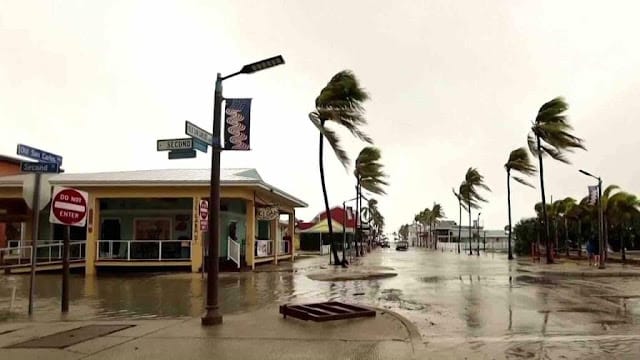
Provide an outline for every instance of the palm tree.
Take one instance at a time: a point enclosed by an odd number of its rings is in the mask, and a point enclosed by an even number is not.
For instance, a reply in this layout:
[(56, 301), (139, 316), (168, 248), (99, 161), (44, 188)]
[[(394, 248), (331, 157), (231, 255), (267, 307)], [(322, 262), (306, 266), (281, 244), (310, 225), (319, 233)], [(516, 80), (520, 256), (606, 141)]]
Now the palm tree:
[(484, 183), (484, 177), (479, 173), (477, 169), (470, 167), (465, 174), (465, 179), (461, 187), (461, 194), (469, 215), (469, 233), (470, 255), (473, 255), (471, 238), (472, 240), (471, 221), (471, 210), (479, 208), (479, 202), (487, 202), (478, 192), (481, 189), (488, 191), (491, 189)]
[(373, 239), (375, 240), (379, 234), (381, 234), (385, 224), (385, 220), (383, 215), (379, 212), (378, 203), (376, 199), (371, 199), (368, 203), (368, 208), (369, 210), (373, 233)]
[[(513, 260), (512, 250), (511, 246), (512, 230), (511, 207), (511, 195), (510, 184), (511, 172), (512, 170), (520, 173), (526, 176), (532, 176), (536, 171), (535, 167), (531, 162), (528, 154), (525, 148), (521, 147), (512, 151), (509, 156), (507, 163), (504, 165), (507, 175), (507, 188), (508, 210), (508, 259)], [(513, 179), (522, 184), (527, 186), (534, 187), (529, 182), (522, 178), (513, 176)]]
[[(426, 229), (428, 224), (429, 224), (431, 216), (431, 210), (427, 208), (423, 210), (417, 215), (418, 220), (417, 221), (421, 224), (423, 229)], [(422, 236), (419, 236), (419, 241), (422, 246), (425, 246), (425, 244), (422, 240)]]
[(622, 261), (626, 261), (626, 252), (624, 242), (624, 227), (629, 225), (632, 218), (640, 214), (640, 200), (635, 195), (622, 191), (613, 195), (609, 200), (611, 209), (610, 210), (612, 217), (618, 226), (619, 232), (620, 249), (621, 253)]
[(461, 184), (457, 193), (453, 187), (452, 191), (454, 195), (457, 199), (459, 204), (459, 209), (458, 238), (458, 254), (462, 253), (461, 252), (461, 220), (463, 204), (463, 198), (461, 194), (463, 188), (463, 184)]
[(441, 205), (437, 203), (434, 202), (434, 203), (430, 212), (431, 216), (431, 222), (433, 226), (431, 227), (434, 241), (434, 249), (438, 250), (437, 249), (437, 234), (435, 234), (435, 226), (445, 215)]
[(324, 171), (323, 153), (324, 139), (328, 141), (334, 152), (346, 169), (349, 163), (349, 157), (339, 143), (339, 138), (334, 131), (326, 127), (327, 122), (331, 122), (349, 130), (356, 137), (368, 143), (373, 142), (360, 128), (366, 124), (362, 103), (368, 99), (368, 95), (360, 85), (354, 74), (348, 70), (344, 70), (333, 76), (315, 100), (315, 110), (309, 114), (309, 119), (319, 131), (319, 168), (322, 187), (333, 256), (335, 265), (345, 263), (340, 261), (337, 250), (333, 243), (333, 230), (328, 197), (326, 187)]
[(551, 252), (549, 229), (549, 225), (546, 210), (546, 205), (543, 170), (543, 156), (547, 155), (556, 160), (566, 163), (570, 163), (566, 156), (566, 152), (572, 152), (577, 148), (586, 150), (583, 144), (583, 140), (571, 134), (572, 128), (566, 117), (565, 112), (568, 108), (568, 105), (562, 97), (557, 97), (544, 104), (539, 110), (535, 120), (532, 125), (531, 131), (528, 135), (528, 145), (530, 150), (533, 155), (538, 157), (539, 163), (540, 185), (544, 226), (545, 232), (545, 242), (547, 263), (553, 263), (553, 258)]
[[(380, 163), (381, 155), (379, 148), (368, 146), (362, 149), (355, 161), (354, 174), (356, 178), (356, 196), (357, 206), (361, 206), (362, 188), (376, 195), (384, 195), (386, 193), (383, 187), (388, 185), (385, 179), (387, 176), (383, 171), (383, 165)], [(359, 215), (357, 219), (361, 220)], [(361, 245), (361, 252), (362, 250), (362, 243)]]

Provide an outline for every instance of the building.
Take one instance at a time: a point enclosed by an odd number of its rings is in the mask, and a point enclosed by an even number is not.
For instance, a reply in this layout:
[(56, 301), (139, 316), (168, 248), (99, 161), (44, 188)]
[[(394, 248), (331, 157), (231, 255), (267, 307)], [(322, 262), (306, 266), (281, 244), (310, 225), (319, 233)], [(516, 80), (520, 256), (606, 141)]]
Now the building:
[[(19, 208), (21, 205), (15, 205), (8, 203), (4, 204), (0, 203), (0, 249), (8, 246), (10, 242), (14, 244), (16, 240), (20, 240), (21, 234), (24, 230), (21, 225), (22, 219), (13, 217), (14, 213), (24, 212), (24, 209)], [(16, 158), (0, 155), (0, 177), (20, 174), (20, 160)], [(19, 207), (16, 210), (15, 206)]]
[[(92, 274), (101, 269), (123, 267), (161, 267), (188, 268), (192, 271), (202, 271), (207, 254), (208, 237), (205, 222), (199, 219), (199, 201), (208, 199), (210, 169), (170, 169), (74, 174), (57, 174), (47, 179), (49, 185), (70, 187), (89, 192), (88, 218), (86, 228), (71, 228), (71, 257), (84, 261), (86, 274)], [(295, 208), (308, 206), (303, 201), (265, 182), (255, 169), (221, 169), (220, 264), (225, 268), (254, 268), (259, 264), (295, 259), (295, 252), (291, 237), (286, 235), (280, 223), (284, 217), (288, 234), (293, 234), (295, 227)], [(25, 230), (20, 237), (22, 246), (31, 246), (33, 217), (22, 197), (22, 186), (31, 175), (26, 174), (0, 177), (0, 210), (9, 211)], [(49, 224), (48, 205), (40, 214), (38, 238), (38, 256), (55, 253), (62, 235), (63, 226)]]
[[(300, 250), (308, 252), (319, 252), (322, 254), (328, 253), (332, 237), (329, 234), (327, 213), (324, 211), (315, 216), (310, 222), (302, 222), (298, 224), (297, 231), (300, 237)], [(354, 237), (354, 231), (356, 224), (356, 218), (354, 209), (350, 207), (345, 208), (341, 207), (333, 207), (330, 211), (332, 221), (333, 239), (336, 245), (344, 243), (350, 244)]]
[[(457, 243), (461, 241), (461, 248), (469, 249), (469, 234), (471, 233), (472, 248), (476, 249), (478, 238), (480, 239), (480, 248), (483, 249), (499, 251), (506, 250), (508, 245), (508, 234), (503, 230), (492, 230), (486, 229), (481, 225), (478, 227), (475, 220), (470, 230), (468, 225), (464, 225), (459, 228), (456, 222), (451, 220), (440, 220), (434, 228), (435, 236), (432, 238), (437, 238), (438, 248), (457, 248)], [(412, 245), (420, 243), (424, 246), (432, 248), (434, 245), (429, 231), (429, 227), (418, 224), (410, 224), (408, 240)], [(460, 239), (457, 235), (460, 230)]]

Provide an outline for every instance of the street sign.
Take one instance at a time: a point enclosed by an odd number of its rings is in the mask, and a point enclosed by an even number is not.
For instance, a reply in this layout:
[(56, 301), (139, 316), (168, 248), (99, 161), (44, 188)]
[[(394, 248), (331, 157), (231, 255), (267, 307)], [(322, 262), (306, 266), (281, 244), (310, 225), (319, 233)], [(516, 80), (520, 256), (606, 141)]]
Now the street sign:
[(32, 173), (58, 173), (59, 167), (57, 163), (40, 162), (33, 162), (21, 161), (21, 172)]
[(195, 158), (196, 156), (196, 151), (194, 150), (173, 150), (168, 153), (168, 158), (171, 159), (180, 159)]
[(59, 166), (63, 165), (62, 164), (62, 157), (58, 155), (50, 153), (34, 148), (25, 145), (19, 144), (17, 146), (17, 155), (20, 155), (26, 157), (43, 162), (50, 163), (55, 163)]
[(200, 140), (198, 139), (193, 138), (193, 149), (198, 150), (204, 153), (207, 153), (208, 149), (208, 145)]
[(50, 221), (52, 223), (73, 226), (83, 227), (86, 223), (88, 208), (88, 193), (71, 188), (57, 187), (57, 185), (54, 189), (51, 202)]
[(203, 231), (207, 231), (208, 227), (208, 210), (209, 212), (208, 200), (200, 200), (199, 205), (199, 214), (200, 230)]
[(194, 138), (181, 138), (179, 139), (175, 139), (157, 140), (157, 151), (183, 150), (192, 150), (194, 146), (193, 147)]
[(200, 140), (206, 144), (211, 145), (213, 144), (213, 135), (207, 131), (197, 126), (189, 121), (185, 121), (185, 131), (186, 135), (190, 136), (196, 139)]

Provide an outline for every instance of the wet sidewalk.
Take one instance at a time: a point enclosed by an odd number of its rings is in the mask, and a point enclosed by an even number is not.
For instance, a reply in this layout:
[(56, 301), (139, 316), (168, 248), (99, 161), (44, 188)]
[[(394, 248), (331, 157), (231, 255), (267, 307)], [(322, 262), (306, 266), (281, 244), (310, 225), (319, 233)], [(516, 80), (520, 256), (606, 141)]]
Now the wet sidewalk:
[(556, 259), (554, 264), (546, 264), (543, 258), (540, 262), (533, 262), (529, 259), (525, 260), (518, 260), (519, 267), (518, 272), (529, 272), (539, 275), (554, 276), (577, 277), (640, 277), (640, 267), (632, 265), (626, 265), (618, 263), (606, 263), (605, 269), (600, 269), (596, 266), (589, 266), (588, 260), (560, 259)]
[[(168, 359), (239, 359), (243, 360), (296, 359), (412, 359), (421, 344), (420, 336), (416, 328), (405, 319), (393, 312), (378, 310), (376, 317), (334, 321), (319, 323), (291, 318), (284, 319), (274, 305), (257, 311), (225, 316), (223, 325), (205, 328), (201, 326), (199, 318), (175, 320), (119, 321), (65, 321), (43, 322), (12, 322), (0, 324), (0, 358), (5, 359)], [(50, 346), (38, 348), (7, 348), (26, 341), (90, 325), (134, 325), (128, 328), (64, 347), (64, 339), (41, 339), (38, 346)], [(100, 327), (94, 327), (94, 331), (100, 331)]]

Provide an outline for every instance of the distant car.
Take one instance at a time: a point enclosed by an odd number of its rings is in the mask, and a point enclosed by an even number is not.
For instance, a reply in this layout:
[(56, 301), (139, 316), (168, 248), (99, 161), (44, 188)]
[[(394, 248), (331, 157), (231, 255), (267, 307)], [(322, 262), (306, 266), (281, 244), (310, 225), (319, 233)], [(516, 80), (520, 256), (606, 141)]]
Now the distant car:
[(396, 244), (396, 250), (399, 251), (404, 251), (408, 250), (408, 245), (409, 247), (408, 241), (404, 241), (404, 240), (402, 241), (398, 241)]
[(389, 241), (382, 241), (380, 246), (383, 248), (390, 248), (390, 244)]

